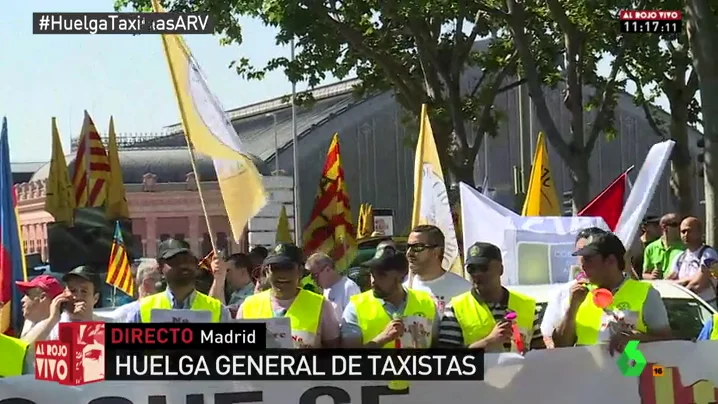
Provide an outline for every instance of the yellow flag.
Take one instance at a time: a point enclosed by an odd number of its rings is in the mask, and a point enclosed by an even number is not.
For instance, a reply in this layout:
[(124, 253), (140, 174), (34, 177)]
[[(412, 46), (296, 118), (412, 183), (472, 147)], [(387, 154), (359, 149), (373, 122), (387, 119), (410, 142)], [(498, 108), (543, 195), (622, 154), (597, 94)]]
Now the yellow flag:
[(285, 205), (282, 206), (278, 220), (276, 232), (276, 244), (285, 243), (293, 243), (288, 216), (286, 210)]
[(373, 231), (373, 212), (371, 204), (362, 204), (360, 207), (360, 211), (359, 218), (357, 226), (357, 237), (360, 238), (370, 237)]
[(109, 220), (120, 218), (129, 218), (129, 211), (125, 191), (122, 170), (120, 163), (113, 118), (110, 116), (108, 148), (108, 157), (110, 169), (110, 176), (107, 191), (106, 216)]
[(535, 153), (533, 159), (531, 172), (525, 201), (522, 212), (522, 216), (561, 216), (559, 200), (556, 191), (550, 166), (546, 141), (543, 133), (539, 131)]
[(72, 184), (70, 181), (65, 158), (61, 143), (60, 137), (56, 122), (56, 118), (52, 117), (52, 154), (49, 174), (46, 191), (45, 210), (53, 216), (56, 222), (64, 222), (71, 226), (73, 222), (73, 217), (75, 206), (75, 197)]
[(445, 239), (445, 253), (442, 268), (463, 276), (463, 269), (459, 253), (459, 248), (455, 230), (447, 191), (437, 149), (428, 115), (427, 107), (423, 104), (420, 120), (420, 132), (415, 157), (414, 188), (414, 196), (412, 218), (412, 226), (423, 224), (429, 224), (437, 226), (443, 232)]
[[(185, 135), (189, 145), (199, 152), (212, 158), (235, 242), (239, 241), (249, 220), (254, 216), (266, 205), (267, 197), (262, 178), (251, 159), (246, 156), (244, 147), (216, 97), (210, 91), (198, 65), (181, 36), (162, 34), (162, 40), (178, 103)], [(157, 0), (152, 0), (154, 12), (164, 12)]]

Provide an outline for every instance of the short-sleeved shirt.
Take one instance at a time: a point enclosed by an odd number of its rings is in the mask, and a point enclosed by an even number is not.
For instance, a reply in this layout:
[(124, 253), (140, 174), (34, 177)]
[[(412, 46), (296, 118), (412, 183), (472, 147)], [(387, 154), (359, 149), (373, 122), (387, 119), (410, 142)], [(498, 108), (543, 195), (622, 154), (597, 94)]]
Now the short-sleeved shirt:
[(227, 303), (227, 306), (231, 306), (237, 308), (243, 303), (246, 298), (254, 294), (255, 286), (253, 282), (249, 282), (248, 284), (244, 286), (229, 293), (226, 299)]
[(643, 273), (651, 272), (655, 269), (659, 269), (662, 278), (665, 278), (669, 272), (675, 260), (685, 249), (685, 247), (682, 242), (677, 242), (667, 246), (661, 237), (646, 246), (644, 251), (643, 268)]
[[(464, 341), (463, 332), (457, 319), (453, 307), (450, 302), (445, 309), (441, 320), (439, 332), (439, 342), (442, 344), (457, 346), (464, 346)], [(500, 303), (486, 303), (490, 310), (494, 319), (497, 323), (504, 319), (508, 311), (509, 291), (504, 288), (504, 294)], [(530, 346), (534, 344), (534, 341), (541, 341), (540, 320), (541, 307), (537, 304), (533, 322), (533, 332)], [(472, 289), (472, 296), (480, 302), (484, 302), (476, 291)], [(510, 344), (503, 346), (503, 351), (508, 352), (510, 349)]]
[[(681, 254), (677, 258), (672, 265), (670, 273), (676, 273), (679, 280), (692, 279), (696, 273), (700, 272), (706, 260), (713, 260), (718, 261), (718, 252), (712, 248), (705, 245), (694, 251), (687, 249)], [(701, 298), (716, 307), (716, 286), (715, 281), (711, 278), (710, 285), (697, 293)]]
[[(362, 340), (363, 335), (359, 322), (358, 312), (354, 303), (350, 301), (345, 308), (342, 316), (341, 325), (341, 335), (344, 340)], [(397, 306), (395, 306), (391, 303), (380, 298), (381, 303), (389, 318), (393, 318), (395, 313), (403, 313), (406, 306), (406, 298)], [(441, 315), (437, 308), (432, 326), (432, 338), (435, 339), (439, 336), (439, 326)]]
[[(187, 298), (182, 301), (177, 300), (168, 288), (165, 292), (171, 303), (172, 309), (181, 310), (190, 310), (196, 296), (197, 291), (193, 291)], [(140, 302), (130, 308), (130, 312), (126, 314), (126, 321), (129, 323), (142, 323), (141, 317)], [(220, 322), (232, 322), (232, 317), (229, 310), (226, 306), (223, 306), (221, 311)]]

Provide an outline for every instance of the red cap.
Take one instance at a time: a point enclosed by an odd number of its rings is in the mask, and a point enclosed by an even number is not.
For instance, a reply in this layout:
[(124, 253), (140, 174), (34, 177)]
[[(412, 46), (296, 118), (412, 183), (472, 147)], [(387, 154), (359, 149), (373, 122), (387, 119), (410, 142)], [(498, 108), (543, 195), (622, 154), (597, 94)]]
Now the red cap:
[(24, 295), (29, 289), (36, 288), (42, 289), (50, 298), (54, 298), (63, 292), (64, 288), (56, 278), (50, 275), (40, 275), (27, 282), (23, 281), (17, 281), (16, 285)]

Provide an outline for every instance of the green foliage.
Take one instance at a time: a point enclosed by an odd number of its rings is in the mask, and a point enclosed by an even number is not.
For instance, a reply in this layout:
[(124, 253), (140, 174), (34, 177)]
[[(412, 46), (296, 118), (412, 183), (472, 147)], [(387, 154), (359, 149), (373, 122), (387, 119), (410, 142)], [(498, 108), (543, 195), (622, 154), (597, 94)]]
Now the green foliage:
[[(296, 46), (294, 63), (285, 57), (272, 58), (265, 66), (256, 66), (247, 58), (241, 58), (229, 64), (242, 78), (262, 80), (268, 71), (283, 70), (291, 81), (308, 83), (311, 88), (318, 85), (330, 74), (340, 79), (354, 75), (361, 80), (355, 89), (357, 97), (384, 91), (394, 91), (397, 100), (416, 119), (424, 102), (430, 106), (432, 124), (442, 160), (450, 171), (459, 166), (473, 165), (480, 141), (473, 142), (464, 122), (472, 122), (479, 140), (485, 135), (495, 136), (502, 114), (493, 107), (494, 100), (507, 79), (514, 75), (518, 58), (504, 22), (490, 17), (488, 13), (482, 12), (480, 4), (466, 0), (394, 0), (389, 2), (373, 0), (348, 0), (340, 3), (311, 0), (182, 0), (166, 1), (162, 5), (169, 11), (186, 11), (209, 12), (216, 23), (216, 32), (221, 35), (223, 43), (241, 44), (243, 39), (238, 17), (253, 17), (278, 30), (276, 43), (284, 46), (294, 39)], [(479, 69), (484, 74), (477, 84), (466, 92), (463, 80), (466, 66)], [(116, 9), (148, 10), (151, 0), (117, 0)], [(472, 49), (475, 39), (493, 35), (494, 39), (486, 49), (478, 50)]]

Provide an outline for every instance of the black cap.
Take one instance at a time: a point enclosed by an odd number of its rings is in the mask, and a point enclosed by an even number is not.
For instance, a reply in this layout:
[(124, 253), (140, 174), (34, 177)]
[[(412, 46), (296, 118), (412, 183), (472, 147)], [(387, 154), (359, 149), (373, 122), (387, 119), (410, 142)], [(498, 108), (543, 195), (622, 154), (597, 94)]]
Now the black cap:
[(660, 222), (660, 217), (658, 216), (652, 215), (648, 215), (644, 217), (642, 223), (643, 225), (650, 224), (659, 224)]
[(467, 267), (471, 265), (486, 265), (491, 261), (496, 260), (502, 263), (502, 255), (501, 250), (497, 246), (490, 243), (482, 242), (477, 242), (469, 247), (467, 256), (465, 262), (465, 266)]
[(408, 262), (406, 256), (391, 245), (379, 245), (373, 258), (362, 263), (361, 266), (365, 268), (369, 268), (373, 270), (394, 270), (402, 272), (408, 271)]
[(605, 257), (610, 255), (614, 255), (618, 258), (622, 259), (626, 253), (626, 250), (621, 240), (612, 232), (606, 232), (601, 234), (592, 235), (588, 238), (585, 246), (571, 254), (574, 256), (585, 256), (600, 255)]
[(272, 264), (281, 265), (295, 264), (300, 265), (304, 263), (302, 250), (294, 244), (284, 243), (277, 245), (266, 257), (263, 262), (264, 265), (268, 265)]
[(87, 266), (78, 266), (69, 272), (65, 274), (62, 278), (63, 282), (67, 282), (69, 278), (76, 277), (81, 278), (92, 283), (93, 283), (96, 293), (98, 293), (102, 285), (102, 281), (96, 271), (91, 268)]
[(181, 253), (187, 253), (192, 254), (189, 244), (185, 241), (171, 238), (161, 242), (158, 247), (157, 259), (167, 260)]

